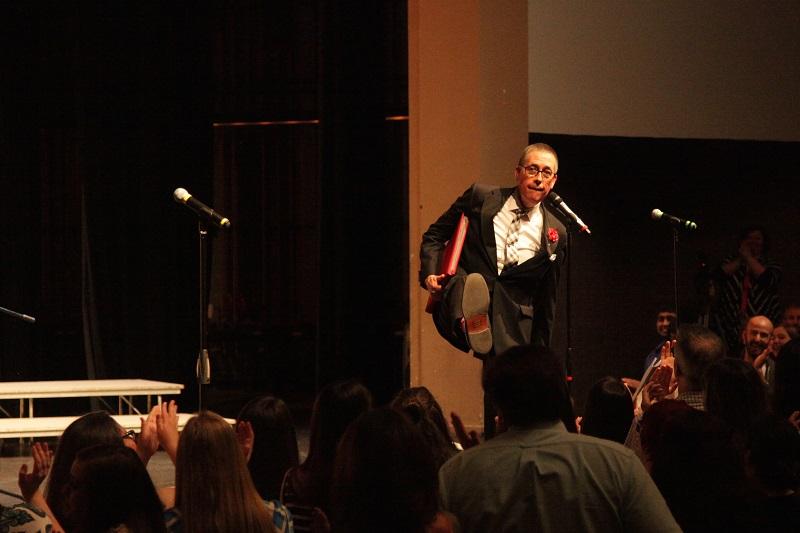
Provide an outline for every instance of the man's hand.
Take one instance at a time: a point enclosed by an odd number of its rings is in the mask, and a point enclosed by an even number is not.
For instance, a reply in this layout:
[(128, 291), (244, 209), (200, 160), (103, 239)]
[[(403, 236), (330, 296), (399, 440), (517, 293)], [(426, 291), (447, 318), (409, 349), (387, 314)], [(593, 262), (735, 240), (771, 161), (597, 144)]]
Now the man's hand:
[(640, 381), (632, 378), (623, 377), (621, 380), (631, 393), (634, 393), (638, 389), (640, 385)]
[(440, 292), (443, 288), (441, 282), (445, 279), (446, 275), (444, 274), (437, 275), (431, 274), (425, 278), (425, 285), (427, 290), (432, 294), (436, 294)]
[(457, 438), (463, 449), (467, 449), (476, 446), (480, 444), (480, 439), (476, 431), (472, 430), (468, 434), (463, 423), (463, 422), (458, 414), (454, 412), (451, 412), (451, 421)]

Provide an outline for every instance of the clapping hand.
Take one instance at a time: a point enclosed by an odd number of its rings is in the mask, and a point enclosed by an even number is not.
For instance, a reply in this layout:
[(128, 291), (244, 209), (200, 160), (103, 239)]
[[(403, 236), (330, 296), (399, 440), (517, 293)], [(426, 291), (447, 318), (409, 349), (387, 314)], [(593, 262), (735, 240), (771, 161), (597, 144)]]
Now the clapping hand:
[(178, 407), (174, 400), (162, 403), (160, 411), (156, 418), (156, 423), (158, 438), (162, 446), (174, 463), (176, 459), (179, 439), (178, 424)]
[(480, 439), (477, 432), (473, 430), (467, 432), (462, 420), (458, 414), (454, 412), (451, 412), (451, 421), (457, 438), (463, 449), (467, 449), (476, 446), (480, 444)]
[(35, 442), (31, 448), (34, 463), (32, 471), (29, 473), (27, 464), (22, 464), (19, 471), (18, 480), (19, 487), (26, 502), (30, 502), (49, 472), (53, 457), (53, 453), (49, 448), (47, 443)]
[(148, 414), (147, 418), (140, 418), (141, 424), (140, 433), (136, 441), (137, 448), (137, 452), (145, 465), (146, 465), (157, 450), (159, 445), (159, 440), (157, 426), (157, 419), (161, 411), (161, 405), (155, 405)]

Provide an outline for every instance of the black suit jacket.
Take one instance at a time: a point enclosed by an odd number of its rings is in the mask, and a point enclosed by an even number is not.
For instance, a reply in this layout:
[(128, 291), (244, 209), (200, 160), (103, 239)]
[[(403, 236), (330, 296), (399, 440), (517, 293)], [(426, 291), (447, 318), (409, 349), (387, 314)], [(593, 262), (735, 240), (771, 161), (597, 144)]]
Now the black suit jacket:
[[(440, 256), (457, 223), (462, 212), (468, 217), (469, 225), (459, 265), (457, 276), (476, 272), (482, 274), (488, 285), (491, 297), (490, 313), (495, 354), (516, 345), (533, 344), (548, 346), (551, 339), (560, 269), (566, 255), (566, 230), (564, 225), (543, 202), (542, 207), (543, 222), (540, 251), (528, 260), (497, 273), (497, 257), (493, 218), (516, 188), (503, 188), (482, 184), (472, 184), (422, 236), (420, 282), (424, 288), (424, 279), (431, 274), (438, 274)], [(444, 336), (457, 347), (466, 351), (462, 342)], [(441, 331), (446, 325), (437, 324), (437, 328)]]

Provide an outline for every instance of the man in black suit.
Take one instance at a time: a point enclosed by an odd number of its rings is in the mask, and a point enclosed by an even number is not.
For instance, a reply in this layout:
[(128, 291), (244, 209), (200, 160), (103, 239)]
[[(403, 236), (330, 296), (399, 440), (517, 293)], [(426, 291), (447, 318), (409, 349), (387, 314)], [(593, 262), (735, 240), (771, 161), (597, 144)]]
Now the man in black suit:
[[(502, 188), (481, 184), (472, 184), (422, 236), (420, 284), (432, 294), (441, 298), (433, 313), (435, 325), (442, 336), (465, 353), (472, 349), (475, 356), (481, 358), (504, 351), (512, 346), (529, 344), (549, 346), (555, 312), (557, 287), (560, 268), (566, 253), (566, 229), (544, 202), (557, 180), (558, 158), (552, 147), (539, 142), (525, 148), (515, 170), (516, 187)], [(469, 223), (457, 274), (447, 281), (438, 271), (440, 257), (458, 222), (461, 213), (465, 214)]]

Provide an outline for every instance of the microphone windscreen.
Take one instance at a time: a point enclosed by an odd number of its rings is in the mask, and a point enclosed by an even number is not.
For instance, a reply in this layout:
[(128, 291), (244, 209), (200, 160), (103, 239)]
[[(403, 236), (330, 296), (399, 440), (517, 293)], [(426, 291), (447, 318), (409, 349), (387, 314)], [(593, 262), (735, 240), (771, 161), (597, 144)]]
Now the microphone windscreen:
[(191, 196), (186, 189), (182, 188), (176, 188), (173, 194), (174, 200), (181, 203), (185, 203)]
[(651, 213), (651, 218), (654, 220), (660, 220), (663, 215), (663, 211), (659, 209), (653, 209)]
[(564, 203), (562, 199), (556, 192), (552, 191), (549, 194), (549, 199), (554, 203), (559, 204)]

